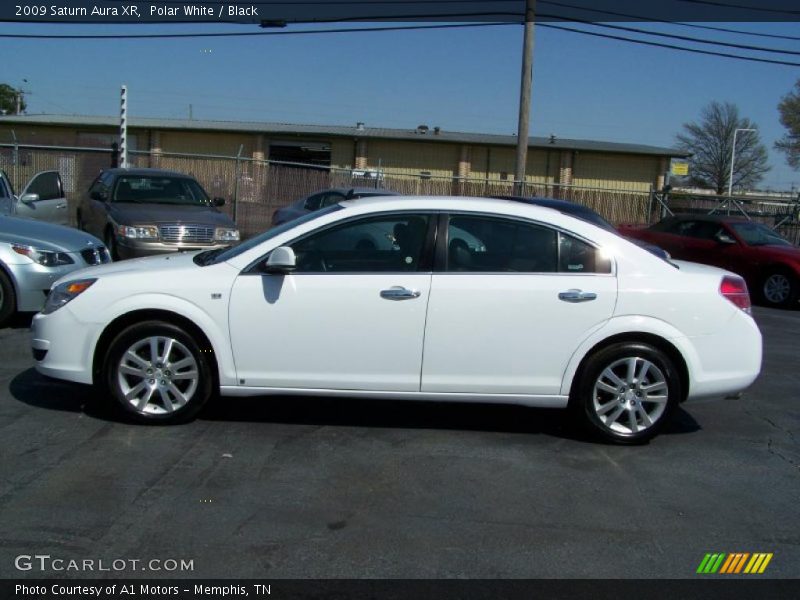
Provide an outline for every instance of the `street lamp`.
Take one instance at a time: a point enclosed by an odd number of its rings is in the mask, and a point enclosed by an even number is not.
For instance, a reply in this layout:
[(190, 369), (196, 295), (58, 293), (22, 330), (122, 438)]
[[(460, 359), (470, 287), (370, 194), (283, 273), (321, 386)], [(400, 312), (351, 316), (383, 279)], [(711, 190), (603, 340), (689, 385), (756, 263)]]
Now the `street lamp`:
[(735, 158), (736, 142), (737, 135), (740, 131), (743, 132), (754, 132), (758, 130), (751, 128), (736, 128), (734, 134), (733, 145), (732, 150), (730, 172), (728, 190), (728, 196), (732, 198), (732, 192), (733, 178)]

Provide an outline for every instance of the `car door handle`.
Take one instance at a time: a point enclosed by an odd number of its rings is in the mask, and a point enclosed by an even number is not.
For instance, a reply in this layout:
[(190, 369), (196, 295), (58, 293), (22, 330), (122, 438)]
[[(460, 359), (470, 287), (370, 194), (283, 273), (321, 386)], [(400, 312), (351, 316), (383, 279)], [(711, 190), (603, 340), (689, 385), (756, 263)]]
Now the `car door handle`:
[(584, 292), (579, 289), (572, 289), (558, 293), (558, 298), (563, 301), (573, 303), (585, 302), (594, 300), (597, 298), (597, 294), (592, 292)]
[(380, 296), (385, 299), (398, 301), (417, 298), (421, 295), (421, 291), (409, 289), (401, 286), (394, 286), (392, 287), (381, 291)]

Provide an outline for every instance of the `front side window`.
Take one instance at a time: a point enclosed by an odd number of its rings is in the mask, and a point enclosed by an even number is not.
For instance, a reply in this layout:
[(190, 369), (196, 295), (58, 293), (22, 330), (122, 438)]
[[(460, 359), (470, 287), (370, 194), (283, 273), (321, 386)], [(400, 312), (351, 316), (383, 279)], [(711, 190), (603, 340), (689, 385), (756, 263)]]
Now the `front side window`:
[(452, 216), (449, 221), (448, 236), (447, 270), (453, 272), (470, 272), (579, 273), (611, 273), (611, 263), (593, 246), (573, 236), (544, 226), (512, 220), (477, 216)]
[(430, 215), (414, 215), (400, 214), (359, 219), (312, 234), (291, 244), (297, 258), (297, 273), (347, 272), (412, 272), (420, 270), (430, 219)]
[(200, 205), (207, 204), (209, 200), (208, 196), (199, 184), (192, 179), (176, 177), (144, 176), (125, 175), (118, 178), (114, 191), (112, 201), (117, 202), (186, 205)]
[(26, 193), (38, 194), (40, 200), (52, 200), (62, 197), (62, 194), (59, 175), (55, 172), (48, 172), (37, 175), (31, 182), (26, 190)]

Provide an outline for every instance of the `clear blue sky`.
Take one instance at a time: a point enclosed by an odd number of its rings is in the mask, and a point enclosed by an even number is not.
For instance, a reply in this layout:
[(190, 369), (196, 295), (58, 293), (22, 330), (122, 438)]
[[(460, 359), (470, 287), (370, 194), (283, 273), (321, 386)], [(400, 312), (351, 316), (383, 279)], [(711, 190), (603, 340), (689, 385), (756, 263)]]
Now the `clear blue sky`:
[[(132, 115), (185, 119), (192, 103), (195, 119), (256, 120), (296, 123), (347, 124), (363, 121), (372, 126), (411, 128), (423, 123), (449, 130), (512, 134), (516, 132), (522, 29), (521, 25), (475, 29), (246, 38), (86, 41), (0, 39), (3, 70), (0, 80), (16, 86), (27, 78), (28, 113), (115, 115), (118, 109), (119, 85), (128, 84)], [(730, 101), (759, 126), (773, 167), (763, 183), (774, 188), (800, 187), (800, 173), (789, 168), (772, 144), (785, 133), (778, 119), (777, 104), (800, 77), (800, 68), (746, 62), (636, 45), (536, 27), (531, 134), (670, 146), (682, 123), (697, 118), (702, 107), (712, 100)], [(0, 33), (70, 33), (243, 31), (246, 25), (105, 26), (27, 25), (0, 24)], [(645, 24), (643, 28), (704, 38), (800, 51), (800, 42), (709, 32), (669, 25)], [(738, 23), (725, 26), (766, 33), (800, 36), (798, 23)], [(800, 56), (758, 54), (762, 57), (800, 62)]]

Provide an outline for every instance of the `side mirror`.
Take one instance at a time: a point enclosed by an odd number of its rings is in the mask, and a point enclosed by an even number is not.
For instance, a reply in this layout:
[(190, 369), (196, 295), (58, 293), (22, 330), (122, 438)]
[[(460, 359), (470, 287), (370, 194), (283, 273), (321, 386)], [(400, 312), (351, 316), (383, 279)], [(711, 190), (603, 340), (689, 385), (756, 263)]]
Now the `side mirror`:
[(101, 202), (105, 202), (108, 200), (107, 199), (106, 195), (98, 191), (92, 191), (90, 195), (90, 198)]
[(287, 246), (281, 246), (272, 251), (264, 264), (264, 270), (268, 273), (279, 273), (284, 274), (292, 272), (296, 269), (296, 257), (292, 248)]
[(19, 197), (19, 201), (23, 203), (29, 205), (39, 200), (40, 198), (39, 194), (33, 193), (26, 193)]
[(224, 198), (218, 197), (214, 197), (211, 202), (212, 206), (219, 207), (220, 207), (224, 206), (226, 202)]
[(728, 234), (724, 232), (718, 232), (715, 236), (716, 241), (723, 244), (737, 244), (736, 240)]

